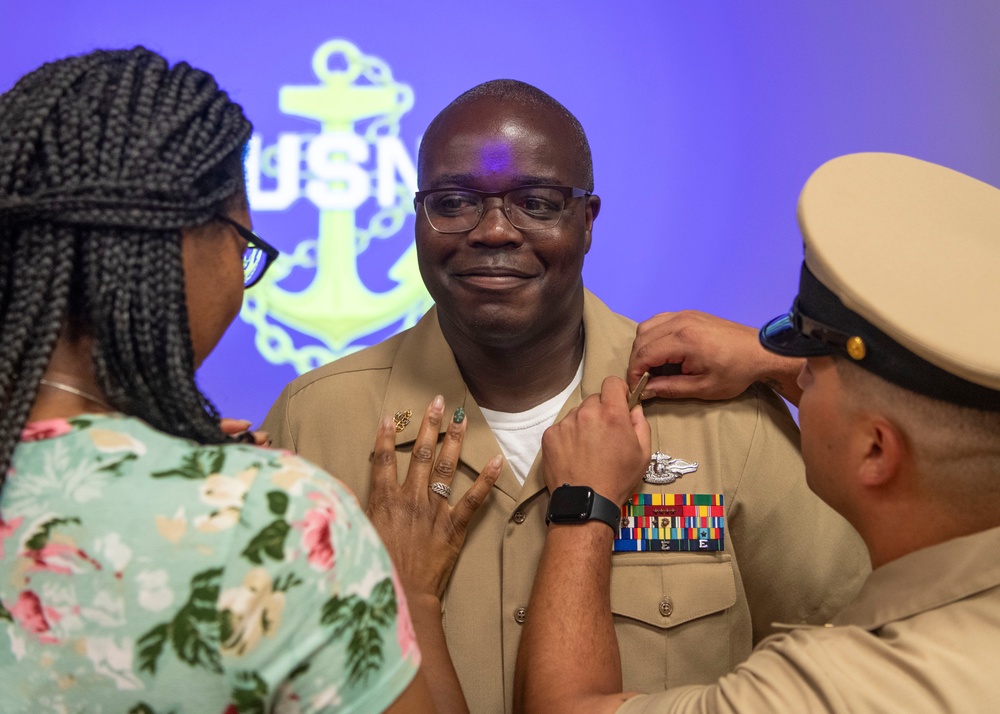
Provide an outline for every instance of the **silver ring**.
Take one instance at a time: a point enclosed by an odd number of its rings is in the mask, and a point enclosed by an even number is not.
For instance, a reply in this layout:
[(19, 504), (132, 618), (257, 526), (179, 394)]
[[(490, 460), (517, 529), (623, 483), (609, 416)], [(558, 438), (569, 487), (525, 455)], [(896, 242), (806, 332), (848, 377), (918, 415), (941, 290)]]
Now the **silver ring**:
[(442, 482), (433, 482), (429, 484), (429, 489), (436, 494), (448, 499), (451, 494), (451, 487)]

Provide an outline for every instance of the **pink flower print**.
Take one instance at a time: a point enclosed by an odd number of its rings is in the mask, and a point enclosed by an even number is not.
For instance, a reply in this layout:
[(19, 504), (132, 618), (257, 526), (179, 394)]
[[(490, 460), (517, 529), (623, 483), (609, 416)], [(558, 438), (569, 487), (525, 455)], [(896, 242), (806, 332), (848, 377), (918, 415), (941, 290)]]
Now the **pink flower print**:
[(402, 658), (410, 661), (416, 665), (420, 664), (420, 655), (417, 645), (416, 637), (403, 588), (399, 580), (395, 567), (392, 567), (392, 578), (397, 601), (397, 638)]
[(4, 558), (4, 540), (10, 537), (23, 521), (23, 517), (18, 517), (13, 519), (9, 522), (4, 521), (2, 517), (0, 517), (0, 559)]
[(65, 419), (58, 418), (31, 422), (27, 423), (21, 432), (20, 441), (25, 442), (35, 441), (57, 437), (72, 431), (72, 425)]
[(10, 609), (10, 613), (22, 629), (37, 636), (42, 643), (49, 644), (56, 644), (60, 641), (50, 634), (51, 630), (49, 623), (46, 618), (47, 614), (54, 621), (58, 621), (59, 617), (57, 613), (50, 608), (43, 608), (41, 601), (33, 591), (27, 590), (21, 592), (15, 605)]
[(32, 560), (33, 564), (29, 571), (46, 571), (68, 575), (83, 572), (78, 564), (80, 560), (87, 562), (97, 570), (102, 570), (101, 565), (82, 550), (74, 546), (61, 543), (55, 543), (49, 542), (41, 548), (36, 550), (26, 550), (25, 555)]
[(300, 525), (303, 529), (301, 544), (307, 551), (307, 560), (313, 569), (321, 572), (330, 570), (334, 566), (335, 554), (331, 534), (331, 525), (334, 519), (334, 513), (331, 504), (323, 504), (307, 511), (303, 521)]

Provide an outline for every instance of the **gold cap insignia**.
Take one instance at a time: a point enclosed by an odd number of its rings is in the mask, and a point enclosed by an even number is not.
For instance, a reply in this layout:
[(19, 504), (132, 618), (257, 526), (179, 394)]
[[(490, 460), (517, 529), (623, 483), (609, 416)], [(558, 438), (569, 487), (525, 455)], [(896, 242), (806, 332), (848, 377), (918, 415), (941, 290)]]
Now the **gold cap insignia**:
[(865, 357), (866, 353), (866, 347), (862, 338), (858, 336), (853, 336), (848, 339), (846, 346), (847, 351), (850, 357), (856, 361), (859, 361)]

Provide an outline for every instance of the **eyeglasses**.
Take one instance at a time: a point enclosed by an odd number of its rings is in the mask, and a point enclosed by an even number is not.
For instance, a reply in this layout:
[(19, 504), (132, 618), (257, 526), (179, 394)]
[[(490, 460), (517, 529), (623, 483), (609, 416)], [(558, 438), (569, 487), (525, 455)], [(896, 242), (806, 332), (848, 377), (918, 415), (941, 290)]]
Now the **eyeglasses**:
[(463, 188), (435, 189), (416, 192), (414, 202), (423, 204), (425, 214), (432, 228), (441, 233), (457, 233), (470, 231), (476, 227), (485, 213), (485, 200), (489, 198), (501, 198), (506, 217), (514, 227), (523, 230), (540, 230), (553, 228), (558, 224), (563, 214), (567, 200), (592, 195), (589, 191), (580, 188), (556, 185), (522, 186), (499, 192), (485, 192)]
[(279, 251), (250, 230), (229, 218), (218, 213), (215, 217), (234, 227), (242, 238), (247, 241), (248, 245), (243, 254), (244, 288), (249, 288), (259, 282), (275, 259), (280, 255)]

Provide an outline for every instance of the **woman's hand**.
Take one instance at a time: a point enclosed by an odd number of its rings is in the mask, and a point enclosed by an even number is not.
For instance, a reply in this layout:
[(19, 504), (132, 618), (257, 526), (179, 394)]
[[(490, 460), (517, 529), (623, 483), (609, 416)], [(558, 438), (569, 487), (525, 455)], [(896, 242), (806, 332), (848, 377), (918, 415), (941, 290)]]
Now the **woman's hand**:
[(452, 508), (447, 497), (431, 490), (432, 485), (448, 494), (458, 462), (466, 426), (465, 421), (450, 421), (438, 454), (436, 446), (444, 409), (443, 397), (437, 396), (424, 414), (413, 448), (406, 479), (402, 484), (398, 483), (393, 421), (386, 419), (380, 424), (376, 439), (372, 472), (372, 488), (367, 514), (385, 543), (409, 598), (429, 595), (439, 599), (444, 591), (464, 541), (469, 521), (488, 496), (500, 472), (502, 458), (498, 455), (485, 468), (462, 498)]
[(247, 420), (228, 418), (222, 418), (220, 421), (220, 427), (223, 432), (245, 443), (252, 444), (259, 446), (270, 447), (271, 441), (268, 432), (261, 430), (250, 431), (251, 422)]

